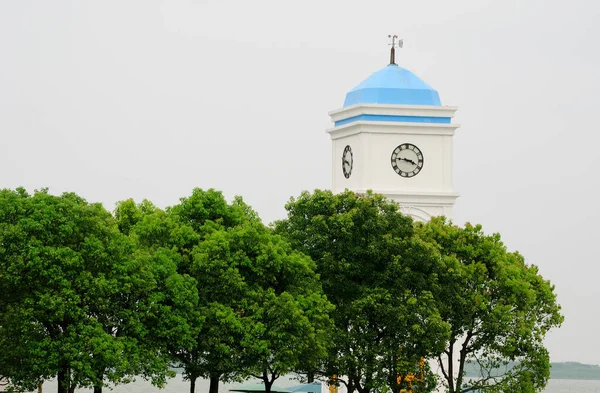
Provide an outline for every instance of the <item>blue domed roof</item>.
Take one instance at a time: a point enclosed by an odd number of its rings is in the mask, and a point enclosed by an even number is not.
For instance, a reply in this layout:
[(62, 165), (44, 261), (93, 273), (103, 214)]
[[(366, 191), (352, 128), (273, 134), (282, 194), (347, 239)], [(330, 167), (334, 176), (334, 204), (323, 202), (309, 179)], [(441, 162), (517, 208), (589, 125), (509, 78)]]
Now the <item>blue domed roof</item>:
[(374, 73), (357, 86), (347, 93), (344, 104), (344, 107), (362, 103), (391, 104), (420, 105), (441, 106), (441, 104), (438, 92), (410, 71), (398, 66), (395, 64), (391, 64)]

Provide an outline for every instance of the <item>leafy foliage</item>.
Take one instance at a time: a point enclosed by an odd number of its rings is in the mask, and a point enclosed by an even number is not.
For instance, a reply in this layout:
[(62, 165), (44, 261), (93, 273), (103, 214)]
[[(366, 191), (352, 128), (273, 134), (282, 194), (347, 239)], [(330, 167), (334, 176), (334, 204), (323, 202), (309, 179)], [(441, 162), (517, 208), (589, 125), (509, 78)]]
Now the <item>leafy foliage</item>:
[[(539, 392), (545, 385), (550, 373), (549, 355), (543, 344), (544, 335), (563, 321), (552, 285), (541, 277), (536, 266), (527, 265), (520, 254), (508, 252), (497, 234), (487, 236), (479, 226), (458, 227), (441, 217), (420, 225), (400, 213), (396, 204), (378, 195), (347, 192), (335, 195), (328, 191), (306, 192), (286, 205), (288, 217), (267, 229), (253, 210), (238, 197), (229, 204), (219, 191), (197, 189), (175, 206), (162, 210), (145, 200), (137, 205), (132, 199), (119, 203), (113, 216), (98, 204), (91, 204), (71, 192), (56, 197), (43, 190), (30, 195), (24, 190), (0, 190), (0, 381), (8, 380), (14, 389), (34, 390), (42, 380), (57, 377), (60, 393), (72, 393), (76, 387), (93, 387), (95, 393), (112, 384), (125, 383), (140, 375), (160, 386), (166, 382), (172, 362), (182, 366), (193, 393), (197, 377), (211, 378), (210, 393), (217, 392), (219, 380), (236, 381), (252, 376), (263, 380), (268, 392), (276, 378), (291, 372), (325, 376), (342, 375), (349, 392), (396, 392), (411, 388), (421, 392), (432, 392), (438, 382), (423, 358), (437, 358), (448, 392)], [(465, 378), (469, 364), (479, 372), (476, 378)]]
[(92, 386), (99, 390), (107, 382), (120, 383), (129, 381), (130, 377), (142, 373), (153, 378), (159, 385), (167, 373), (167, 366), (146, 343), (148, 337), (141, 320), (148, 311), (150, 296), (156, 292), (154, 270), (141, 259), (134, 257), (134, 246), (119, 231), (113, 217), (99, 204), (90, 204), (80, 197), (70, 192), (56, 197), (43, 190), (29, 196), (23, 189), (0, 191), (0, 280), (3, 294), (0, 315), (2, 357), (0, 374), (7, 376), (16, 388), (33, 389), (44, 379), (58, 377), (59, 392), (73, 391), (76, 386)]
[(439, 269), (435, 249), (415, 236), (411, 218), (401, 215), (396, 204), (374, 194), (359, 195), (348, 191), (335, 195), (328, 191), (317, 191), (312, 194), (305, 193), (287, 203), (288, 219), (276, 223), (276, 231), (288, 239), (295, 248), (310, 256), (316, 263), (326, 294), (336, 307), (334, 315), (336, 330), (331, 339), (335, 344), (328, 361), (319, 372), (325, 375), (348, 375), (345, 383), (350, 391), (356, 389), (362, 393), (390, 389), (399, 390), (398, 376), (404, 369), (404, 364), (417, 364), (421, 357), (440, 354), (448, 334), (448, 325), (439, 318), (432, 292), (438, 284), (434, 273)]
[[(553, 286), (541, 277), (536, 266), (525, 264), (524, 259), (520, 254), (507, 251), (498, 234), (485, 235), (480, 226), (467, 225), (463, 228), (456, 227), (443, 218), (435, 218), (430, 223), (419, 225), (418, 232), (422, 239), (437, 246), (441, 256), (442, 265), (438, 273), (440, 286), (435, 298), (442, 317), (451, 327), (451, 335), (444, 353), (438, 360), (446, 381), (447, 392), (454, 393), (474, 391), (499, 392), (537, 392), (543, 389), (549, 377), (549, 355), (543, 344), (543, 338), (550, 328), (560, 326), (562, 319)], [(481, 372), (478, 378), (466, 380), (465, 367), (468, 361), (476, 364)]]
[(129, 228), (142, 247), (155, 252), (171, 252), (177, 263), (179, 273), (194, 278), (199, 299), (198, 305), (189, 316), (189, 323), (198, 328), (194, 340), (185, 346), (170, 346), (168, 350), (180, 366), (184, 367), (184, 376), (191, 381), (190, 391), (194, 391), (194, 381), (199, 377), (211, 378), (211, 391), (216, 391), (219, 380), (239, 380), (252, 374), (264, 379), (269, 388), (276, 378), (295, 369), (302, 360), (324, 356), (324, 332), (327, 328), (330, 305), (322, 294), (312, 261), (305, 256), (293, 251), (288, 244), (261, 223), (256, 214), (238, 197), (229, 205), (219, 191), (195, 189), (191, 195), (166, 211), (146, 208), (150, 214), (144, 215), (128, 205), (121, 205), (117, 216), (123, 228)]

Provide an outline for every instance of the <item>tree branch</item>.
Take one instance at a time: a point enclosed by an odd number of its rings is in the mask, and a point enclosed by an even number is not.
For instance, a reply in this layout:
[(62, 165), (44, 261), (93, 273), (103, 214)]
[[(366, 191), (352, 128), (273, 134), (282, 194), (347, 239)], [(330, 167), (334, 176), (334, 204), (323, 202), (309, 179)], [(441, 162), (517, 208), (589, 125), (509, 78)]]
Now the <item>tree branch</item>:
[(454, 387), (455, 389), (453, 370), (453, 351), (455, 342), (455, 338), (454, 337), (450, 340), (448, 350), (448, 376), (449, 374), (448, 385), (449, 391), (450, 393), (454, 393), (455, 392)]
[(473, 336), (473, 330), (469, 330), (465, 339), (462, 345), (459, 356), (459, 369), (456, 386), (462, 386), (463, 378), (464, 367), (467, 355), (469, 352), (467, 351), (468, 345)]
[[(506, 374), (495, 376), (491, 375), (492, 369), (485, 368), (480, 359), (476, 356), (474, 357), (480, 369), (480, 379), (476, 381), (469, 387), (463, 390), (462, 393), (467, 393), (473, 391), (478, 390), (484, 387), (494, 387), (499, 385)], [(495, 383), (489, 385), (484, 383), (493, 380)], [(488, 375), (483, 375), (485, 369), (487, 374)]]
[(448, 382), (449, 378), (449, 377), (445, 370), (442, 358), (440, 357), (442, 356), (438, 356), (438, 363), (441, 369), (442, 373), (444, 377)]

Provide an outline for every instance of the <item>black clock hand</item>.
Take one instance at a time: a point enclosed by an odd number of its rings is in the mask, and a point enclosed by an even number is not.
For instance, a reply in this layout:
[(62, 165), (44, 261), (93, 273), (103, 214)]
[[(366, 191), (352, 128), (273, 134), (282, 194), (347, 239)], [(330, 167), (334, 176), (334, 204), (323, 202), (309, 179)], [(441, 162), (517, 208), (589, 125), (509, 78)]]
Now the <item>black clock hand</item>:
[(347, 164), (350, 165), (350, 162), (346, 160), (343, 160), (343, 164)]
[(399, 158), (399, 159), (410, 163), (414, 165), (416, 165), (416, 164), (413, 160), (406, 158)]

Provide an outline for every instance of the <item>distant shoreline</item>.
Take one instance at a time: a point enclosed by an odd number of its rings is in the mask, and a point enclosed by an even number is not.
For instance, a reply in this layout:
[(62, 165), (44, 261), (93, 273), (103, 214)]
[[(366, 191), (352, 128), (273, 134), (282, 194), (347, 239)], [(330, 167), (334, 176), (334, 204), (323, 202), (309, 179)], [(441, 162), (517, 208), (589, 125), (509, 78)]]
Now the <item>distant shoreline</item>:
[[(571, 380), (600, 380), (600, 366), (575, 362), (553, 362), (551, 365), (551, 374), (550, 379)], [(467, 377), (476, 378), (480, 376), (479, 370), (475, 365), (471, 364), (465, 367), (466, 375)]]
[(588, 380), (600, 380), (600, 366), (580, 363), (576, 362), (558, 362), (556, 363), (551, 363), (551, 379), (565, 379)]

